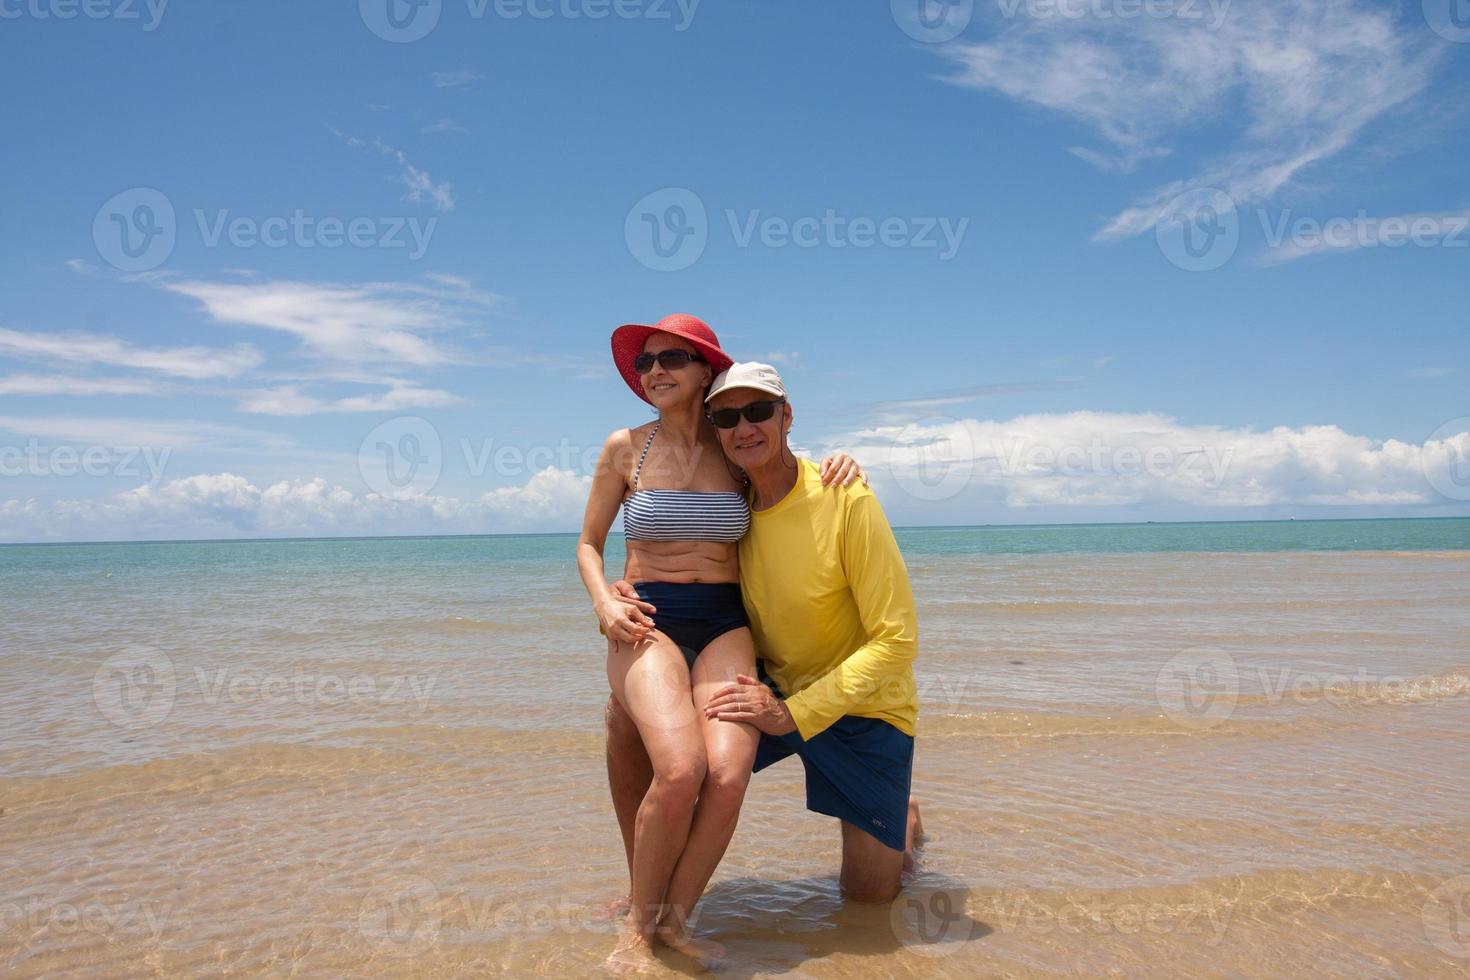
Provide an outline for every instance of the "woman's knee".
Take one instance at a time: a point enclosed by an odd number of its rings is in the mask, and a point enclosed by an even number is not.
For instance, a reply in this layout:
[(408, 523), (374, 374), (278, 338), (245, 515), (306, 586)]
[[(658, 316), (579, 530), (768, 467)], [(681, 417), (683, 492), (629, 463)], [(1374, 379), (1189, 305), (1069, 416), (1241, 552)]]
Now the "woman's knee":
[(692, 806), (707, 775), (707, 763), (703, 756), (690, 754), (677, 757), (655, 768), (654, 778), (661, 794), (672, 804), (687, 804)]
[(749, 763), (718, 759), (711, 759), (701, 792), (701, 800), (723, 809), (738, 812), (749, 784), (751, 769)]

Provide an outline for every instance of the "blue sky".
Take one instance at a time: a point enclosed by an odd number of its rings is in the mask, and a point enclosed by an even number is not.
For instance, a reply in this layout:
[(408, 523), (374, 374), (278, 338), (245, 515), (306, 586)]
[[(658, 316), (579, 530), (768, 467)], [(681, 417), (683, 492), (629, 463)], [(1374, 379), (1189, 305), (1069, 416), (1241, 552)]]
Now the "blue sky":
[(606, 336), (618, 324), (685, 310), (706, 318), (735, 356), (777, 362), (794, 394), (797, 443), (814, 454), (842, 445), (866, 464), (893, 520), (909, 524), (1470, 514), (1468, 335), (1470, 3), (1039, 0), (747, 3), (683, 0), (362, 0), (357, 4), (0, 0), (0, 70), (6, 83), (0, 317), (0, 541), (576, 529), (590, 457), (610, 429), (649, 418), (611, 369)]

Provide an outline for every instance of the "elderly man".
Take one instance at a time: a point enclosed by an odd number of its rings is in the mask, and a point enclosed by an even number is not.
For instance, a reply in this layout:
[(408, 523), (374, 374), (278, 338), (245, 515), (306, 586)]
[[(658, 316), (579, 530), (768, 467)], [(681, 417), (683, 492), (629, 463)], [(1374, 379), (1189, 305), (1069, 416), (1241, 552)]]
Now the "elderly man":
[[(752, 725), (761, 732), (755, 772), (794, 753), (805, 765), (808, 810), (839, 818), (842, 844), (841, 888), (854, 901), (884, 902), (896, 897), (920, 827), (918, 809), (910, 795), (917, 694), (911, 665), (917, 650), (917, 620), (906, 568), (878, 500), (865, 485), (824, 489), (815, 463), (793, 456), (786, 440), (794, 415), (783, 383), (773, 366), (751, 362), (735, 364), (716, 378), (706, 399), (726, 457), (749, 477), (753, 526), (739, 544), (740, 585), (764, 676), (737, 676), (700, 706), (711, 718)], [(612, 700), (608, 708), (608, 770), (615, 806), (626, 842), (651, 772), (634, 722)], [(630, 585), (618, 583), (619, 592), (656, 621), (656, 609), (638, 600)]]

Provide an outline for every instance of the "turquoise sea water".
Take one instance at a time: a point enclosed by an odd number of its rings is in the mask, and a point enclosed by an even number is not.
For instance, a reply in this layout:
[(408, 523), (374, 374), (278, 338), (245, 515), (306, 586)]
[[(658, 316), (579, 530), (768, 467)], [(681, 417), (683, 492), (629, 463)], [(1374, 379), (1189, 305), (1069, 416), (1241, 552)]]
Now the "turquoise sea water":
[[(895, 532), (905, 556), (975, 555), (1406, 551), (1470, 550), (1470, 518), (1315, 520), (1309, 521), (1209, 522), (1120, 524), (1013, 525), (900, 528)], [(226, 565), (240, 567), (291, 565), (301, 568), (366, 565), (403, 560), (453, 566), (467, 563), (514, 564), (560, 563), (573, 560), (575, 534), (537, 534), (531, 535), (439, 536), (380, 538), (322, 538), (86, 544), (0, 545), (0, 574), (25, 575), (70, 569), (101, 559), (113, 571), (123, 568), (187, 569)], [(621, 564), (621, 536), (611, 537), (607, 557), (610, 570)]]
[[(899, 528), (920, 619), (918, 747), (913, 781), (929, 836), (920, 872), (894, 908), (845, 906), (836, 885), (841, 842), (831, 820), (805, 811), (802, 767), (790, 760), (753, 779), (734, 839), (701, 907), (700, 931), (730, 947), (735, 977), (1154, 976), (1163, 962), (1180, 976), (1464, 976), (1463, 938), (1451, 919), (1469, 895), (1470, 692), (1470, 519)], [(0, 546), (0, 840), (9, 891), (0, 898), (0, 976), (595, 976), (614, 941), (606, 903), (626, 890), (627, 866), (608, 795), (602, 734), (608, 659), (574, 562), (574, 534)], [(916, 894), (923, 909), (964, 911), (937, 940), (906, 923)], [(610, 540), (607, 572), (622, 570), (622, 542)]]

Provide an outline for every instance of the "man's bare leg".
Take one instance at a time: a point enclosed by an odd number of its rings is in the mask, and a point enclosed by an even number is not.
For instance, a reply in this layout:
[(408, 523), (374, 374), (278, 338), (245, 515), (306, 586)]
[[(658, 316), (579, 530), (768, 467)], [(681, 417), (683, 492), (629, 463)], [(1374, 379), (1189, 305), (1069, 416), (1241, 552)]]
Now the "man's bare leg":
[(913, 867), (913, 848), (923, 834), (917, 801), (910, 796), (906, 832), (906, 850), (898, 851), (887, 847), (865, 831), (845, 821), (840, 821), (843, 853), (840, 883), (843, 894), (854, 901), (869, 903), (891, 902), (901, 891), (901, 871)]
[(635, 823), (638, 810), (652, 782), (653, 767), (635, 723), (615, 697), (610, 694), (605, 713), (607, 731), (606, 746), (606, 764), (612, 800), (625, 848), (631, 885)]

